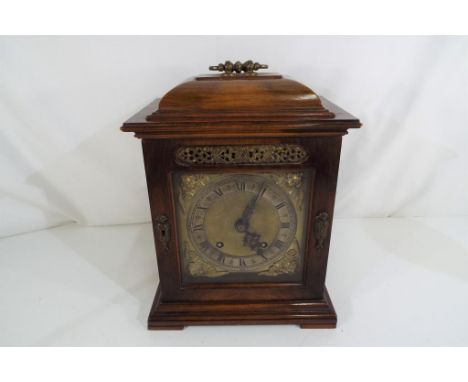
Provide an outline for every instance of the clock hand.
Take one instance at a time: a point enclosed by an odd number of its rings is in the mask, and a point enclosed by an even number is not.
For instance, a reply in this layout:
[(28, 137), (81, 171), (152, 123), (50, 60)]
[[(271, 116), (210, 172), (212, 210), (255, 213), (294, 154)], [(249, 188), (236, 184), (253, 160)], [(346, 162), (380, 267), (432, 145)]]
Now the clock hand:
[(237, 231), (242, 233), (247, 231), (249, 227), (249, 223), (257, 202), (263, 189), (263, 182), (260, 187), (260, 191), (251, 199), (245, 208), (243, 212), (241, 217), (235, 222), (235, 227)]
[(264, 254), (264, 248), (266, 247), (266, 243), (264, 243), (260, 242), (260, 235), (254, 232), (252, 232), (246, 231), (245, 235), (244, 236), (243, 245), (245, 246), (249, 246), (250, 248), (251, 249), (255, 251), (257, 255), (262, 257), (265, 259), (267, 259)]
[(245, 233), (243, 241), (243, 245), (245, 246), (249, 246), (252, 250), (256, 250), (260, 245), (260, 235), (255, 232), (251, 232), (247, 230)]

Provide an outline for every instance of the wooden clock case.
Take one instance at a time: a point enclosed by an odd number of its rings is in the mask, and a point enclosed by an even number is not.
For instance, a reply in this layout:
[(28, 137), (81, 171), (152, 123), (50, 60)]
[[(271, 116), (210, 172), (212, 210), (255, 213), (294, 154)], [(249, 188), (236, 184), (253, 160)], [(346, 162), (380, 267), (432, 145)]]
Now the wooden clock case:
[[(360, 128), (360, 121), (325, 99), (319, 97), (308, 87), (277, 74), (255, 74), (207, 75), (194, 78), (176, 87), (159, 100), (155, 100), (123, 124), (121, 130), (135, 133), (142, 143), (156, 249), (160, 282), (148, 320), (148, 329), (181, 329), (188, 325), (241, 324), (297, 324), (304, 328), (336, 328), (337, 317), (325, 285), (325, 280), (342, 138), (349, 128)], [(314, 172), (313, 190), (311, 189), (303, 278), (299, 283), (218, 283), (214, 280), (210, 283), (184, 285), (182, 281), (180, 251), (178, 246), (172, 174), (177, 171), (241, 171), (246, 173), (284, 168), (293, 170), (306, 169)], [(184, 166), (176, 161), (176, 152), (181, 147), (204, 146), (218, 146), (281, 145), (284, 144), (299, 145), (307, 152), (307, 159), (301, 163), (194, 163)]]

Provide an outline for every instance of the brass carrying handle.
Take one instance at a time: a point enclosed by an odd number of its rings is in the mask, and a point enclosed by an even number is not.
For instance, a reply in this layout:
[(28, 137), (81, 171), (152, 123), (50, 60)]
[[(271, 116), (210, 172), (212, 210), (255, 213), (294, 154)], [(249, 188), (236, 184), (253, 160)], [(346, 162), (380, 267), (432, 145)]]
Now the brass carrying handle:
[(209, 66), (209, 70), (216, 71), (224, 72), (226, 74), (239, 73), (243, 72), (248, 73), (252, 73), (260, 69), (267, 69), (269, 65), (260, 64), (257, 62), (255, 63), (251, 60), (249, 60), (243, 63), (242, 64), (239, 60), (234, 63), (230, 61), (225, 61), (225, 64), (221, 63), (215, 66)]

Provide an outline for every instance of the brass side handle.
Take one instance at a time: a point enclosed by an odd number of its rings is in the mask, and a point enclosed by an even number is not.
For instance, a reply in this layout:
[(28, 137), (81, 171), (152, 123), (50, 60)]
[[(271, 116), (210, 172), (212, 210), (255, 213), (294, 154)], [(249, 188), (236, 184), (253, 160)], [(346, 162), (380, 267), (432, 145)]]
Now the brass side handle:
[(269, 65), (261, 64), (257, 62), (254, 63), (252, 60), (249, 60), (243, 63), (242, 64), (239, 60), (234, 63), (230, 61), (225, 61), (225, 64), (221, 63), (217, 65), (213, 66), (209, 66), (209, 70), (216, 71), (224, 72), (226, 74), (239, 73), (243, 72), (248, 73), (253, 73), (260, 69), (267, 69)]

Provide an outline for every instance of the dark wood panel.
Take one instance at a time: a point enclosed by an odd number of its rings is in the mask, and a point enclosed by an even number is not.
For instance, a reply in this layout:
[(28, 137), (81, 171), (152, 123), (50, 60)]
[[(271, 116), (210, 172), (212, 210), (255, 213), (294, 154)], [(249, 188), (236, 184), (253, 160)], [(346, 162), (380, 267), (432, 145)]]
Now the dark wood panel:
[(320, 328), (335, 328), (337, 321), (336, 313), (326, 290), (321, 298), (313, 300), (275, 302), (270, 300), (250, 303), (243, 301), (229, 303), (225, 302), (164, 302), (161, 298), (161, 293), (159, 287), (148, 319), (148, 328), (154, 330), (165, 330), (170, 329), (179, 330), (188, 325), (240, 325), (262, 324), (266, 325), (277, 324), (296, 324), (305, 329)]

